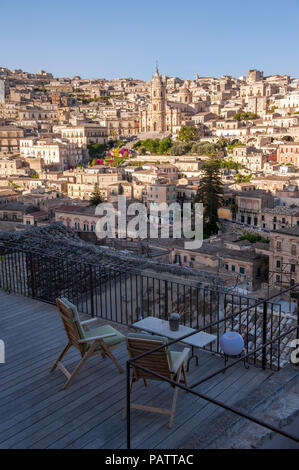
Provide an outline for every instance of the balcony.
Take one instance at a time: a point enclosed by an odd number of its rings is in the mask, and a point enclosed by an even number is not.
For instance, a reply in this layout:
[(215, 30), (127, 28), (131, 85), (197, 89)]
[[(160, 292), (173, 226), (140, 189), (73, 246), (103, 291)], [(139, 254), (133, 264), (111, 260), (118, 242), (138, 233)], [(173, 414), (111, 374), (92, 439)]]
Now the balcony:
[[(39, 301), (0, 291), (0, 298), (2, 309), (0, 320), (2, 338), (6, 346), (6, 364), (1, 368), (0, 415), (0, 448), (36, 449), (47, 448), (106, 448), (113, 449), (126, 447), (126, 424), (121, 419), (126, 397), (126, 381), (124, 375), (120, 375), (111, 361), (96, 357), (91, 359), (81, 371), (72, 385), (66, 390), (60, 390), (66, 379), (59, 370), (49, 374), (50, 368), (60, 351), (65, 345), (66, 337), (56, 307)], [(196, 433), (201, 434), (203, 422), (205, 427), (212, 426), (214, 420), (222, 414), (221, 409), (182, 391), (179, 394), (173, 428), (169, 430), (167, 426), (167, 417), (153, 415), (137, 411), (132, 413), (132, 445), (136, 448), (174, 448), (185, 446), (192, 442)], [(200, 390), (214, 398), (224, 400), (231, 405), (240, 402), (271, 376), (271, 371), (252, 368), (246, 370), (241, 363), (224, 373), (220, 374), (201, 386)], [(146, 389), (140, 382), (134, 387), (133, 394), (144, 403), (149, 403), (153, 406), (168, 407), (171, 394), (170, 386), (166, 383), (152, 382)], [(223, 360), (208, 353), (200, 352), (199, 368), (191, 363), (189, 374), (190, 382), (200, 379), (223, 366)], [(78, 351), (72, 350), (66, 357), (66, 367), (72, 370), (78, 362)], [(125, 344), (115, 350), (115, 354), (123, 368), (128, 359)], [(125, 326), (120, 329), (125, 335), (129, 330)]]
[[(296, 323), (282, 316), (276, 305), (267, 300), (259, 304), (254, 300), (227, 293), (223, 293), (126, 271), (101, 265), (95, 265), (63, 260), (2, 245), (0, 265), (0, 331), (6, 350), (6, 363), (0, 366), (0, 448), (25, 449), (99, 448), (110, 449), (127, 447), (126, 422), (121, 420), (126, 398), (126, 375), (119, 373), (112, 362), (96, 356), (89, 359), (69, 388), (61, 390), (66, 378), (58, 369), (50, 375), (50, 368), (66, 343), (65, 332), (55, 305), (51, 305), (57, 296), (65, 295), (78, 306), (83, 318), (87, 314), (97, 316), (100, 324), (112, 324), (125, 335), (132, 330), (132, 324), (142, 315), (166, 318), (167, 312), (173, 311), (183, 304), (186, 308), (183, 317), (184, 324), (197, 328), (204, 328), (218, 337), (213, 347), (197, 350), (199, 366), (192, 359), (188, 376), (190, 385), (203, 380), (194, 390), (245, 414), (253, 411), (259, 402), (261, 391), (270, 398), (273, 393), (272, 375), (275, 374), (274, 384), (283, 383), (289, 375), (297, 378), (298, 369), (288, 367), (289, 348), (287, 344), (296, 334)], [(213, 443), (216, 438), (236, 426), (241, 416), (208, 400), (180, 390), (172, 429), (168, 429), (166, 416), (131, 410), (131, 444), (133, 448), (204, 448)], [(219, 338), (223, 330), (239, 331), (245, 340), (245, 353), (250, 353), (248, 370), (240, 361), (223, 372), (224, 360), (220, 353)], [(151, 381), (146, 388), (140, 381), (133, 386), (132, 400), (151, 406), (168, 408), (172, 393), (171, 387), (165, 382)], [(79, 359), (79, 353), (72, 348), (65, 357), (66, 368), (73, 370)], [(126, 344), (114, 350), (117, 359), (124, 368), (128, 359)], [(183, 344), (177, 343), (175, 347), (182, 351)], [(264, 348), (265, 338), (269, 345)]]

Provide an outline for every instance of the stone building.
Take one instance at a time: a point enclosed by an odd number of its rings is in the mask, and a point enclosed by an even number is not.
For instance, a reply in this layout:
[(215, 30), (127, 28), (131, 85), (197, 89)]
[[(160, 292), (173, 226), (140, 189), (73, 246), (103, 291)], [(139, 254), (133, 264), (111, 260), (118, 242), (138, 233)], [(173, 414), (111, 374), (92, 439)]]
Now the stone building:
[(95, 208), (90, 206), (70, 205), (62, 205), (56, 209), (55, 214), (55, 219), (57, 222), (61, 222), (67, 227), (72, 229), (76, 231), (93, 232), (95, 231), (96, 225), (99, 219), (99, 217), (95, 215)]
[[(168, 103), (167, 99), (166, 82), (159, 74), (158, 68), (156, 65), (156, 70), (151, 82), (150, 103), (146, 108), (140, 112), (139, 132), (163, 132), (172, 131), (172, 127), (181, 125), (182, 117), (181, 107), (172, 103)], [(186, 103), (190, 102), (190, 92), (180, 96), (181, 100), (187, 100)]]
[(5, 158), (0, 158), (0, 175), (3, 176), (7, 176), (21, 174), (25, 174), (26, 172), (25, 162), (22, 160), (18, 158), (11, 159)]
[(65, 139), (69, 142), (76, 145), (79, 148), (83, 148), (85, 151), (89, 145), (94, 144), (103, 144), (107, 143), (108, 139), (108, 135), (107, 128), (98, 124), (89, 123), (86, 123), (75, 126), (54, 126), (53, 131), (61, 134), (62, 139)]
[(299, 225), (270, 232), (270, 247), (271, 253), (269, 259), (269, 284), (276, 284), (280, 287), (287, 287), (299, 283), (299, 259), (298, 255), (299, 251)]
[(170, 252), (170, 262), (178, 265), (187, 266), (197, 269), (201, 269), (216, 273), (226, 279), (234, 279), (236, 284), (248, 290), (255, 290), (260, 288), (261, 284), (266, 280), (268, 272), (268, 256), (260, 252), (255, 246), (259, 244), (252, 244), (245, 240), (236, 240), (232, 238), (230, 233), (227, 238), (217, 239), (207, 243), (203, 243), (201, 248), (194, 250), (188, 250), (176, 247)]
[(254, 191), (248, 191), (242, 192), (236, 195), (237, 212), (236, 216), (236, 220), (241, 223), (244, 224), (256, 226), (261, 226), (261, 214), (263, 209), (267, 207), (272, 209), (274, 205), (274, 198), (272, 194), (262, 191), (256, 190)]
[(19, 142), (24, 136), (24, 130), (20, 128), (14, 127), (16, 126), (0, 126), (0, 152), (7, 153), (12, 153), (16, 152), (17, 153), (19, 149)]
[(277, 161), (280, 163), (295, 164), (298, 168), (299, 166), (299, 143), (295, 142), (291, 143), (290, 143), (279, 145), (277, 153)]
[(262, 212), (261, 219), (262, 224), (262, 228), (273, 231), (292, 227), (299, 226), (299, 208), (293, 208), (293, 209), (283, 206), (277, 206), (271, 209), (266, 207)]
[(38, 159), (42, 159), (46, 165), (50, 165), (59, 169), (67, 169), (68, 166), (74, 166), (82, 161), (82, 149), (75, 143), (70, 142), (66, 139), (47, 139), (27, 138), (20, 140), (20, 155), (25, 158), (30, 157), (34, 157)]

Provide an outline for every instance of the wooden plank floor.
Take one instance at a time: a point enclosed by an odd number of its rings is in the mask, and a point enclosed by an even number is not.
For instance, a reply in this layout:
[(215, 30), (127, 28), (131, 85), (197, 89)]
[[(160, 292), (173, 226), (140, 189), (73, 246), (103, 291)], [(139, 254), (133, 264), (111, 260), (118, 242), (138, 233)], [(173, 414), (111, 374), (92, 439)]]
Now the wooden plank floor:
[[(65, 344), (66, 338), (61, 322), (55, 307), (38, 301), (0, 291), (0, 338), (5, 341), (6, 351), (6, 364), (0, 364), (0, 448), (60, 448), (126, 448), (126, 424), (121, 419), (126, 393), (125, 375), (119, 374), (113, 363), (108, 359), (103, 360), (100, 356), (93, 357), (84, 366), (68, 390), (61, 390), (65, 378), (59, 370), (49, 374), (50, 367)], [(173, 428), (168, 430), (166, 416), (132, 410), (132, 448), (174, 448), (184, 446), (209, 422), (223, 410), (180, 390), (178, 399)], [(247, 370), (240, 364), (199, 386), (199, 391), (230, 404), (236, 403), (267, 379), (271, 373), (252, 367)], [(169, 407), (172, 390), (167, 383), (151, 382), (146, 389), (141, 382), (134, 385), (132, 399), (141, 403), (162, 407)], [(201, 351), (199, 368), (191, 363), (189, 379), (191, 383), (222, 367), (224, 362), (218, 357)], [(79, 353), (73, 348), (66, 357), (65, 364), (71, 370), (79, 360)], [(124, 345), (114, 350), (118, 360), (124, 367), (128, 356)], [(116, 326), (125, 334), (129, 330), (122, 326)]]

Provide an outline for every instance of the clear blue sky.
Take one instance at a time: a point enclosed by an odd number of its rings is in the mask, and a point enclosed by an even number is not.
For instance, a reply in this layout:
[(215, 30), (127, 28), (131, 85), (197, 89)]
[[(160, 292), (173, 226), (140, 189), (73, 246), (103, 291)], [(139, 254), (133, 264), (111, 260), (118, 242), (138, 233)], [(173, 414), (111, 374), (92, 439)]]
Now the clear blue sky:
[(120, 77), (132, 77), (149, 80), (157, 59), (161, 73), (186, 78), (193, 78), (197, 71), (200, 76), (229, 74), (235, 76), (243, 75), (249, 67), (265, 70), (265, 74), (284, 73), (299, 77), (299, 0), (148, 0), (58, 0), (44, 1), (38, 0), (11, 0), (1, 2), (0, 17), (0, 65), (11, 69), (20, 68), (29, 72), (35, 72), (41, 69), (52, 72), (56, 76), (105, 77), (109, 79)]

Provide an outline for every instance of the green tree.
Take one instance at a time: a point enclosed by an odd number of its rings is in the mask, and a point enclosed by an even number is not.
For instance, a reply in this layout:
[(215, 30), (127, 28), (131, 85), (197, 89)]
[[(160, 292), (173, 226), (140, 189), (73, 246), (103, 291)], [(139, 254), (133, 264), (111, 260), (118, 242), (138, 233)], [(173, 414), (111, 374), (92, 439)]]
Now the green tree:
[(199, 202), (203, 204), (204, 211), (203, 214), (203, 220), (204, 228), (203, 226), (204, 236), (208, 237), (214, 234), (218, 233), (218, 208), (221, 207), (223, 200), (223, 186), (220, 175), (219, 166), (216, 161), (210, 160), (204, 167), (204, 174), (200, 182), (194, 202)]
[(237, 184), (243, 183), (250, 182), (252, 177), (252, 175), (251, 174), (247, 175), (243, 175), (239, 173), (237, 175), (236, 173), (235, 179), (235, 183), (239, 183)]
[(217, 142), (217, 147), (222, 150), (226, 148), (228, 144), (227, 138), (226, 140), (224, 137), (221, 137)]
[(95, 183), (94, 188), (94, 189), (91, 195), (89, 203), (89, 206), (96, 206), (102, 202), (103, 200), (97, 183), (96, 185)]
[(254, 120), (259, 118), (260, 117), (256, 114), (251, 112), (243, 112), (241, 113), (237, 113), (234, 115), (234, 119), (239, 121), (246, 120)]
[(168, 154), (170, 149), (172, 145), (172, 142), (170, 137), (168, 137), (166, 138), (161, 140), (159, 144), (158, 151), (159, 155), (163, 155)]
[(177, 135), (177, 140), (184, 143), (189, 143), (196, 140), (197, 136), (197, 128), (194, 126), (181, 126), (181, 127)]
[(174, 156), (179, 156), (187, 154), (190, 150), (191, 148), (190, 144), (175, 142), (172, 146), (170, 150), (170, 154)]
[(191, 150), (192, 155), (193, 154), (200, 155), (205, 155), (210, 156), (212, 157), (217, 155), (218, 151), (218, 149), (217, 144), (212, 143), (208, 142), (195, 142), (197, 143), (193, 143)]
[(88, 146), (89, 156), (91, 159), (95, 157), (103, 155), (107, 149), (108, 148), (106, 144), (93, 143)]
[(251, 242), (251, 243), (255, 243), (259, 242), (264, 243), (269, 243), (269, 239), (267, 238), (262, 237), (261, 235), (257, 234), (249, 233), (249, 232), (245, 234), (239, 239), (243, 240), (247, 240)]

